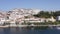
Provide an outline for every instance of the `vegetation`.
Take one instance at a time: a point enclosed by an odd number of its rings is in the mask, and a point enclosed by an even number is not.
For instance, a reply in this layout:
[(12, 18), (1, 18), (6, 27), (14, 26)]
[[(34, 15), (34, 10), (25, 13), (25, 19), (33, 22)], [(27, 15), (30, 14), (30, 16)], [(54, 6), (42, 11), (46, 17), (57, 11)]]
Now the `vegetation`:
[(37, 14), (32, 16), (39, 17), (46, 18), (50, 18), (52, 15), (56, 20), (56, 17), (60, 15), (60, 11), (54, 11), (56, 12), (52, 11), (41, 11)]
[[(35, 16), (35, 17), (41, 17), (41, 18), (49, 18), (52, 16), (56, 19), (57, 16), (60, 16), (60, 11), (40, 11), (38, 14), (32, 16)], [(45, 23), (45, 24), (54, 24), (57, 25), (57, 24), (60, 24), (60, 21), (56, 21), (56, 22), (48, 22), (48, 23)], [(43, 23), (44, 24), (44, 23)]]
[[(60, 16), (60, 11), (41, 11), (37, 14), (36, 14), (32, 16), (43, 18), (50, 18), (52, 16), (56, 19), (57, 16)], [(53, 22), (49, 21), (50, 22), (40, 23), (34, 23), (32, 24), (39, 25), (44, 25), (48, 24), (53, 25), (54, 24), (55, 25), (60, 24), (60, 21)], [(32, 23), (23, 23), (29, 25)], [(28, 18), (28, 16), (24, 17), (27, 18)]]

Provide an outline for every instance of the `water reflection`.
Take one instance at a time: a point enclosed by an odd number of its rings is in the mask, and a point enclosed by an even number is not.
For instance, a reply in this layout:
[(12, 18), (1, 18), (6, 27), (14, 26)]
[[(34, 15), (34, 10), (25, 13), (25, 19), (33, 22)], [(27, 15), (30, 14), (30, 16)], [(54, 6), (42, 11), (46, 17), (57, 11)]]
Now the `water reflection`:
[[(50, 29), (49, 27), (16, 27), (16, 28), (0, 28), (0, 34), (60, 34), (60, 30), (58, 30), (53, 28), (53, 29)], [(56, 28), (56, 27), (55, 27)]]
[(10, 34), (10, 28), (3, 28), (3, 29), (4, 32), (2, 33), (6, 34)]

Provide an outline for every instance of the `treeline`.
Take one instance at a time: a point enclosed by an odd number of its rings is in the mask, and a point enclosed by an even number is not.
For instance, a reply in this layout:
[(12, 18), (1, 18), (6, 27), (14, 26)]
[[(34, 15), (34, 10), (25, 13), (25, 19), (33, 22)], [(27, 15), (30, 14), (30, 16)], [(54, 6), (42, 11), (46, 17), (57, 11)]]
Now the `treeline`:
[(57, 16), (60, 16), (60, 11), (40, 11), (39, 13), (34, 15), (36, 17), (46, 18), (50, 18), (52, 15), (55, 19)]

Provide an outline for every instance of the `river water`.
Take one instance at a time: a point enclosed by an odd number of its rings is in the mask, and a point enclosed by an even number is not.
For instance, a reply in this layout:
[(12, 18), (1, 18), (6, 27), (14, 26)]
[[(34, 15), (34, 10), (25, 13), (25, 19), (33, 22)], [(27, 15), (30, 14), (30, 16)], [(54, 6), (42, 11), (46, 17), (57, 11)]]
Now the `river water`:
[(17, 28), (0, 28), (0, 34), (60, 34), (60, 30), (59, 29), (55, 29), (54, 27), (54, 29), (48, 28), (44, 29), (46, 28), (42, 29), (44, 28), (39, 29), (41, 28), (27, 28), (23, 27), (25, 28), (19, 27), (15, 27)]

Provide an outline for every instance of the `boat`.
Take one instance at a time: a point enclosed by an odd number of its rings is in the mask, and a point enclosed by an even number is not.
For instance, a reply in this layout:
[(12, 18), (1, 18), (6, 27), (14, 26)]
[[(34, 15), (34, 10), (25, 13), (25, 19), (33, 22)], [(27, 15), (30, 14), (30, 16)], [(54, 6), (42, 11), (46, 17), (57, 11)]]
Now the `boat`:
[(57, 26), (56, 29), (60, 29), (60, 26)]

